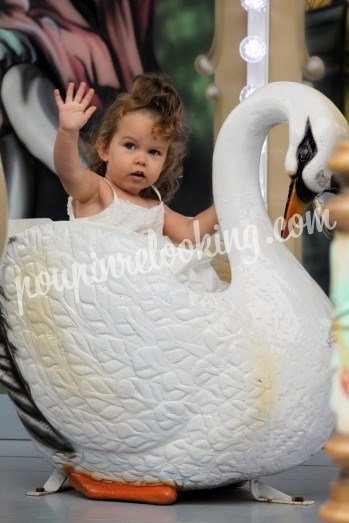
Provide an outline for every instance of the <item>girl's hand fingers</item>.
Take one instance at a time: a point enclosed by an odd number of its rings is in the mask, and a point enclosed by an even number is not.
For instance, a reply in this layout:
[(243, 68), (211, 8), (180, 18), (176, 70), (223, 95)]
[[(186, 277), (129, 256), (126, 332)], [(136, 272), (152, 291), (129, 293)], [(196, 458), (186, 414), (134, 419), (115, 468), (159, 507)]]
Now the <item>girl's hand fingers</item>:
[(88, 120), (96, 110), (97, 109), (96, 106), (91, 106), (85, 111), (85, 115), (87, 119)]
[(93, 96), (95, 91), (94, 90), (93, 88), (89, 88), (89, 89), (81, 101), (82, 104), (86, 107), (88, 107)]
[(63, 101), (61, 97), (60, 93), (58, 89), (55, 89), (54, 92), (54, 96), (56, 104), (58, 107), (61, 104), (63, 104)]
[(96, 106), (90, 106), (90, 103), (95, 91), (93, 88), (89, 88), (85, 94), (87, 85), (85, 82), (81, 82), (78, 89), (74, 95), (75, 84), (71, 81), (68, 85), (66, 93), (65, 100), (63, 100), (60, 93), (58, 89), (54, 89), (54, 96), (56, 104), (60, 112), (61, 113), (69, 111), (73, 112), (78, 110), (82, 112), (85, 116), (87, 121), (96, 110)]
[(66, 93), (65, 103), (69, 102), (73, 101), (74, 97), (74, 89), (75, 85), (74, 82), (69, 82)]
[(74, 99), (75, 102), (81, 103), (84, 97), (84, 95), (86, 88), (86, 84), (85, 82), (81, 82), (79, 86), (73, 99)]
[[(73, 101), (83, 105), (86, 107), (88, 106), (92, 98), (94, 93), (94, 88), (89, 88), (86, 93), (87, 84), (85, 82), (81, 82), (77, 91), (76, 92), (75, 96), (73, 97)], [(74, 84), (72, 84), (72, 91), (74, 88)]]

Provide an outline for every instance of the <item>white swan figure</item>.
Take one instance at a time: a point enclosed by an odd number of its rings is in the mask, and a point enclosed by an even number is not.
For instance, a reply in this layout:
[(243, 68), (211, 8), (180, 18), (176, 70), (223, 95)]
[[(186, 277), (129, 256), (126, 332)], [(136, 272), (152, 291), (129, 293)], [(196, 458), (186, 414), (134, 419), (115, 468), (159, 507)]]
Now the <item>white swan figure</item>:
[[(166, 503), (174, 501), (177, 490), (209, 488), (270, 475), (299, 464), (319, 450), (330, 435), (334, 421), (329, 405), (331, 336), (331, 307), (326, 296), (275, 234), (260, 193), (258, 174), (261, 146), (271, 126), (289, 121), (290, 143), (285, 164), (300, 197), (308, 200), (331, 183), (326, 163), (336, 141), (348, 137), (348, 126), (343, 116), (327, 98), (308, 86), (280, 81), (262, 88), (241, 103), (228, 117), (221, 130), (215, 148), (213, 170), (214, 196), (222, 230), (236, 240), (229, 254), (233, 275), (231, 286), (222, 293), (199, 294), (181, 285), (167, 268), (146, 267), (133, 272), (148, 247), (111, 229), (80, 222), (54, 222), (25, 230), (9, 239), (1, 272), (2, 341), (0, 359), (0, 379), (17, 406), (18, 413), (44, 455), (50, 460), (61, 481), (68, 475), (72, 485), (89, 496)], [(309, 149), (317, 152), (309, 162)]]

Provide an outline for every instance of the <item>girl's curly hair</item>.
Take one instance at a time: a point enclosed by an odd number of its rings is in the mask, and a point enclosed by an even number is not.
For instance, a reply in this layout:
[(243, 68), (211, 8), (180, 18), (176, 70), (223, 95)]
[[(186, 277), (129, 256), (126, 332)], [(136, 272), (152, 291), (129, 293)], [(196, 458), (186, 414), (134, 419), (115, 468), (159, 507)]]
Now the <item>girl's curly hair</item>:
[[(169, 202), (179, 185), (183, 168), (182, 163), (185, 155), (188, 136), (188, 131), (185, 120), (183, 104), (176, 90), (167, 75), (156, 73), (146, 73), (135, 77), (131, 91), (119, 94), (114, 101), (105, 111), (97, 130), (92, 139), (86, 143), (91, 170), (105, 177), (106, 163), (100, 158), (97, 148), (97, 144), (109, 145), (114, 135), (117, 131), (120, 120), (127, 114), (132, 112), (141, 111), (148, 113), (154, 117), (154, 127), (169, 138), (169, 146), (165, 163), (162, 171), (155, 185), (162, 195), (163, 201)], [(143, 197), (156, 198), (154, 192), (150, 187), (140, 193)]]

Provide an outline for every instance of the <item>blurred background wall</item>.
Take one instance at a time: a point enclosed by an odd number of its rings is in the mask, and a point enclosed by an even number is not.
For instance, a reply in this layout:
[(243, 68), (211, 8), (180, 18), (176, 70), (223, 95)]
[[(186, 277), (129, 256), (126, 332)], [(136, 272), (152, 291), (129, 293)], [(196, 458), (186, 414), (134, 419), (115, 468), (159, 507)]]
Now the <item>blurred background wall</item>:
[[(348, 2), (344, 0), (306, 0), (305, 27), (306, 43), (310, 56), (319, 56), (324, 62), (324, 74), (322, 78), (312, 82), (313, 86), (332, 100), (348, 119), (349, 115), (349, 94), (348, 85), (349, 47)], [(329, 293), (329, 254), (330, 240), (322, 233), (315, 230), (311, 235), (305, 230), (302, 239), (302, 259), (304, 265), (312, 276), (320, 285), (327, 294)]]

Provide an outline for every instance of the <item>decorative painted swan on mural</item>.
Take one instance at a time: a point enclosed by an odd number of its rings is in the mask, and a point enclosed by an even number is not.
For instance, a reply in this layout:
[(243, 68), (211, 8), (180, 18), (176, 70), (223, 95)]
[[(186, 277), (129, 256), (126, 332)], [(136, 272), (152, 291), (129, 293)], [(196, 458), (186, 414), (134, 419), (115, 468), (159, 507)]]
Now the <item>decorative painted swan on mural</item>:
[[(299, 84), (281, 82), (263, 87), (240, 104), (224, 122), (215, 147), (213, 167), (214, 197), (222, 231), (234, 232), (234, 238), (242, 240), (228, 252), (234, 278), (228, 289), (220, 293), (199, 294), (178, 283), (169, 269), (150, 264), (137, 271), (137, 253), (149, 254), (148, 247), (127, 236), (88, 223), (56, 222), (26, 229), (10, 238), (1, 270), (2, 347), (0, 365), (0, 380), (17, 406), (18, 413), (42, 453), (50, 460), (61, 482), (68, 476), (71, 485), (89, 496), (164, 503), (174, 502), (177, 490), (214, 487), (273, 474), (303, 462), (320, 449), (332, 432), (334, 420), (329, 407), (331, 335), (331, 308), (327, 298), (276, 235), (261, 196), (258, 175), (261, 146), (271, 126), (289, 121), (290, 141), (285, 163), (292, 182), (287, 214), (298, 209), (293, 203), (296, 196), (308, 201), (331, 183), (326, 161), (337, 141), (348, 136), (347, 122), (330, 101), (312, 88)], [(242, 242), (245, 232), (255, 229), (253, 242)]]

